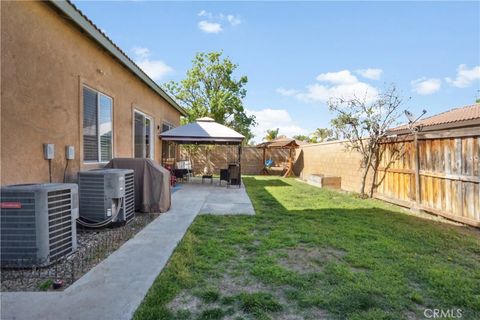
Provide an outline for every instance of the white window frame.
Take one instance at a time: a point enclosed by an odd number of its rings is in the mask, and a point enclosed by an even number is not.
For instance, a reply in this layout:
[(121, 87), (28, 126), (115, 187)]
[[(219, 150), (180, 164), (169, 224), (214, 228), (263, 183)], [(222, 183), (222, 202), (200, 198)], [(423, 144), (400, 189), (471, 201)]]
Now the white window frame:
[[(110, 96), (98, 90), (93, 88), (86, 85), (82, 85), (82, 89), (87, 88), (97, 93), (97, 127), (98, 135), (97, 133), (98, 155), (98, 160), (83, 160), (83, 163), (88, 164), (107, 164), (110, 160), (105, 161), (101, 161), (101, 136), (99, 131), (100, 123), (99, 125), (100, 117), (100, 97), (101, 95), (110, 99), (111, 103), (110, 111), (111, 115), (112, 139), (111, 144), (111, 148), (112, 160), (114, 157), (114, 130), (113, 117), (114, 119), (113, 112), (113, 98)], [(83, 147), (83, 131), (82, 133), (82, 149)], [(84, 107), (84, 103), (82, 99), (82, 110)], [(82, 159), (85, 157), (82, 153)], [(83, 90), (82, 92), (82, 98), (83, 96)], [(83, 124), (84, 119), (82, 119)]]
[(137, 109), (134, 109), (133, 112), (132, 123), (133, 121), (132, 131), (133, 141), (133, 156), (135, 159), (135, 114), (137, 113), (145, 117), (145, 118), (150, 120), (150, 157), (146, 159), (156, 160), (155, 159), (155, 133), (154, 129), (155, 127), (154, 122), (154, 118), (151, 116)]

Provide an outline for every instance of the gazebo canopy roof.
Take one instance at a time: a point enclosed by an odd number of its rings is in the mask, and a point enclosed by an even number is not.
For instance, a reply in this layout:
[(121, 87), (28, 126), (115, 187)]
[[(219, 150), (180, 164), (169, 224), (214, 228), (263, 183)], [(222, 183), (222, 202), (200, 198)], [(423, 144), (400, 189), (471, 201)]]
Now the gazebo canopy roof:
[(215, 122), (212, 118), (206, 117), (198, 119), (194, 122), (163, 132), (159, 135), (162, 140), (167, 141), (172, 141), (183, 144), (241, 144), (245, 137), (241, 134), (228, 127)]
[(260, 148), (264, 148), (271, 149), (269, 148), (287, 149), (296, 148), (300, 146), (301, 145), (306, 144), (305, 142), (291, 138), (285, 137), (281, 137), (283, 138), (278, 138), (271, 141), (262, 142), (255, 147)]

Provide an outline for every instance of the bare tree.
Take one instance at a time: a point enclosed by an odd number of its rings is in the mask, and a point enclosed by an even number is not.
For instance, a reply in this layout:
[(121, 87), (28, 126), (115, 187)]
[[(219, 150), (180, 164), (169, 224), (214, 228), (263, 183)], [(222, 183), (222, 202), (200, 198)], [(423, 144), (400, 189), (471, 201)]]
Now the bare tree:
[(364, 98), (359, 98), (355, 97), (350, 99), (339, 98), (330, 100), (328, 104), (330, 110), (337, 115), (331, 122), (332, 126), (337, 133), (346, 140), (348, 149), (358, 151), (361, 155), (362, 181), (361, 179), (360, 194), (363, 197), (372, 196), (375, 183), (373, 183), (368, 196), (366, 193), (366, 182), (370, 168), (375, 176), (380, 160), (380, 145), (383, 139), (385, 139), (388, 128), (395, 124), (401, 112), (400, 108), (404, 102), (397, 92), (396, 87), (392, 85), (381, 93), (374, 101), (369, 101), (366, 93)]

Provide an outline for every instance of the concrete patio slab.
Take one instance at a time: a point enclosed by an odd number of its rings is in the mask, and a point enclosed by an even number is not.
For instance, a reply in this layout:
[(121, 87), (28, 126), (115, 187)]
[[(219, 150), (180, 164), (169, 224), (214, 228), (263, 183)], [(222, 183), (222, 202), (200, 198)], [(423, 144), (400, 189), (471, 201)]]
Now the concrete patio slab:
[(214, 214), (254, 214), (253, 207), (244, 189), (219, 187), (215, 184), (185, 184), (172, 195), (172, 208), (166, 213), (161, 215), (126, 243), (63, 292), (11, 292), (1, 293), (1, 309), (0, 318), (13, 320), (74, 319), (85, 320), (92, 319), (113, 320), (130, 319), (155, 279), (165, 266), (177, 245), (181, 240), (198, 213), (203, 212)]
[(200, 211), (200, 214), (227, 215), (254, 215), (255, 213), (252, 203), (243, 185), (240, 188), (233, 186), (229, 188), (223, 187), (212, 187), (210, 192), (206, 199), (204, 204)]

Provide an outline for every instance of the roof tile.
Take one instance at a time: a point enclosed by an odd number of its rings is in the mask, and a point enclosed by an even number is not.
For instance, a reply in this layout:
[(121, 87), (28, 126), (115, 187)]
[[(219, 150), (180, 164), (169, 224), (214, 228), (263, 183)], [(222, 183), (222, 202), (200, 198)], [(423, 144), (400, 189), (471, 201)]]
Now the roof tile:
[[(416, 126), (426, 127), (443, 124), (460, 122), (477, 119), (480, 119), (480, 104), (478, 103), (476, 104), (452, 109), (444, 112), (418, 121), (415, 125)], [(409, 128), (408, 124), (404, 124), (390, 130), (390, 132), (402, 131)]]

